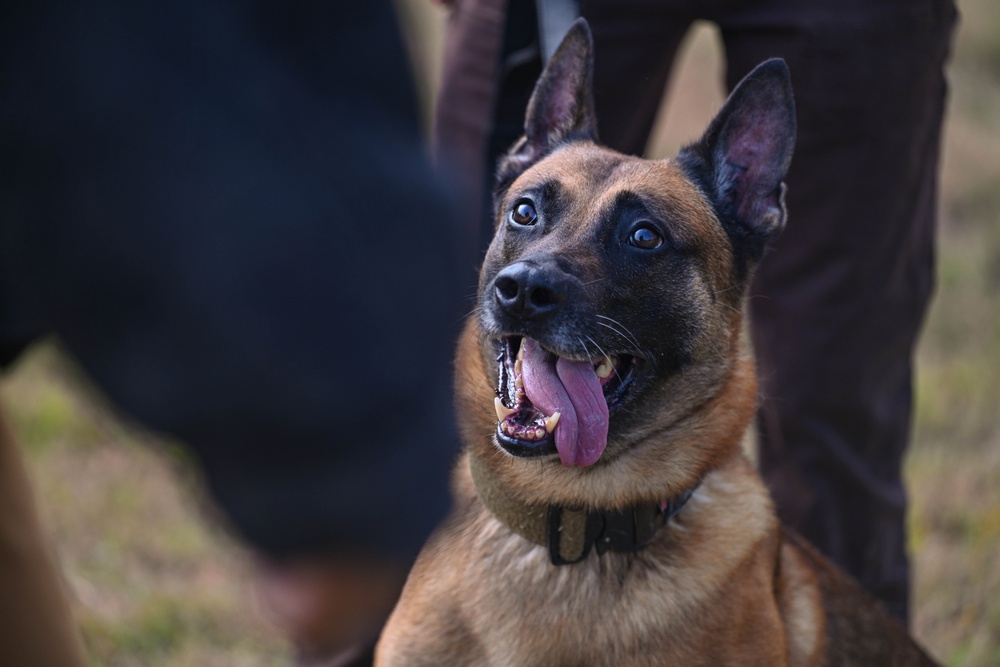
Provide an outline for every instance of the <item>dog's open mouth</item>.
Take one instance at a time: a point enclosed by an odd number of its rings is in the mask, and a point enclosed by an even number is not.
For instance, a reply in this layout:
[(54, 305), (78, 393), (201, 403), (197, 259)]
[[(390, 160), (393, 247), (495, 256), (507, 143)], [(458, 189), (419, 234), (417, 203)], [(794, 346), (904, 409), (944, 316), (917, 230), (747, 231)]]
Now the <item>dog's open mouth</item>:
[(498, 359), (499, 380), (495, 405), (498, 419), (497, 436), (501, 446), (514, 455), (528, 457), (558, 453), (563, 464), (569, 466), (590, 466), (598, 460), (606, 447), (610, 414), (624, 399), (635, 377), (638, 360), (631, 355), (613, 355), (590, 360), (576, 361), (550, 353), (533, 339), (513, 336), (501, 339)]

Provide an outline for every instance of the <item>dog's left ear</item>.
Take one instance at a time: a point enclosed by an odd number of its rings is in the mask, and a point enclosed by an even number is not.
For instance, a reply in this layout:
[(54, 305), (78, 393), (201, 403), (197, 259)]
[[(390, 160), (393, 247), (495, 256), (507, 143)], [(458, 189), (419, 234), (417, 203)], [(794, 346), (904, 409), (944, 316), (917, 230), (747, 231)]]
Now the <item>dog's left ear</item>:
[(729, 234), (736, 235), (754, 259), (759, 259), (767, 242), (777, 236), (785, 224), (784, 179), (790, 165), (796, 132), (795, 111), (788, 68), (782, 59), (771, 59), (759, 65), (738, 84), (699, 142), (684, 149), (678, 157), (679, 163), (700, 181), (711, 197)]
[(592, 84), (593, 69), (592, 38), (588, 23), (582, 17), (574, 22), (556, 51), (545, 67), (534, 89), (527, 107), (525, 122), (525, 133), (500, 160), (497, 172), (497, 188), (502, 191), (520, 174), (562, 143), (578, 139), (596, 141), (597, 133)]

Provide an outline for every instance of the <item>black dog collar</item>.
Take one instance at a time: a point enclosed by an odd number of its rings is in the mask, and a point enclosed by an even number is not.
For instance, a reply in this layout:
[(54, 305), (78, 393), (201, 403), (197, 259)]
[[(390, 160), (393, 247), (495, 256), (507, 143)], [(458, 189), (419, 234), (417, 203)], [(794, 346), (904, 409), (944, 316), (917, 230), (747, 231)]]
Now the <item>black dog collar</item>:
[(585, 559), (594, 547), (600, 555), (609, 550), (626, 553), (639, 551), (649, 544), (659, 529), (666, 525), (685, 505), (701, 482), (680, 495), (663, 503), (633, 506), (620, 510), (602, 510), (590, 511), (553, 505), (539, 505), (526, 503), (512, 497), (496, 481), (478, 457), (473, 454), (469, 459), (474, 484), (483, 503), (500, 521), (525, 538), (548, 549), (551, 562), (556, 566), (577, 563)]

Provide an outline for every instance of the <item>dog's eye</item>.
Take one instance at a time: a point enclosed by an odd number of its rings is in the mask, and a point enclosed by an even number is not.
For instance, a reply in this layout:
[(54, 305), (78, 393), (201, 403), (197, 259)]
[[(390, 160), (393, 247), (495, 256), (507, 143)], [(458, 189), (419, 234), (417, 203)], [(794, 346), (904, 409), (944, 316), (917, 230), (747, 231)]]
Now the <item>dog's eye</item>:
[(662, 236), (654, 229), (648, 226), (644, 225), (638, 227), (632, 231), (628, 240), (629, 244), (640, 249), (651, 250), (658, 248), (663, 244), (664, 240)]
[(533, 205), (528, 201), (522, 201), (516, 204), (510, 215), (510, 220), (516, 224), (526, 226), (534, 224), (537, 220), (537, 214)]

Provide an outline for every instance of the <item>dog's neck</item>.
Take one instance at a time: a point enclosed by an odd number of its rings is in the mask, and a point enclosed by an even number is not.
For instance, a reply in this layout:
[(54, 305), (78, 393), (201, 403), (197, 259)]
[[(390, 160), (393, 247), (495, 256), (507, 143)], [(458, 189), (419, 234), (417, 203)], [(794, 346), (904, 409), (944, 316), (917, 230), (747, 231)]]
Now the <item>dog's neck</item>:
[(600, 555), (609, 550), (626, 553), (639, 551), (650, 543), (659, 529), (665, 526), (684, 506), (700, 482), (679, 495), (654, 504), (635, 505), (619, 510), (594, 510), (528, 503), (510, 494), (480, 457), (473, 453), (469, 458), (470, 472), (478, 496), (488, 510), (500, 521), (513, 531), (528, 540), (546, 548), (554, 565), (574, 564), (585, 559), (593, 547)]

